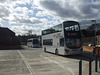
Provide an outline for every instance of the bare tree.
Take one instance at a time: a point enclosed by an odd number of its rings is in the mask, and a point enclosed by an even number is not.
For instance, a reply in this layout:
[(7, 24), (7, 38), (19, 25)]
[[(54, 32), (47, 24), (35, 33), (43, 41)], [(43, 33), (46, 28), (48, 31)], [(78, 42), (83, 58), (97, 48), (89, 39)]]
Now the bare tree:
[(27, 32), (28, 35), (32, 35), (32, 30), (28, 30), (28, 34)]

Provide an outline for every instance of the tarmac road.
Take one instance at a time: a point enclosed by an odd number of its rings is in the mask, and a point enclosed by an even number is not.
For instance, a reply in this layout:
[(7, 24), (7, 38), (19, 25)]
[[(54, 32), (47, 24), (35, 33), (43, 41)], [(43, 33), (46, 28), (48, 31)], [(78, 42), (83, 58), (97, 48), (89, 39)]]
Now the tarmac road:
[[(81, 56), (77, 55), (76, 57), (76, 55), (70, 56), (59, 56), (49, 53), (47, 53), (43, 52), (41, 48), (30, 48), (26, 46), (24, 46), (24, 49), (18, 50), (0, 50), (0, 75), (79, 75), (79, 63), (80, 59), (83, 59), (82, 66), (82, 75), (89, 75), (89, 70), (88, 72), (89, 68), (89, 58), (93, 58), (94, 59), (90, 53), (84, 52)], [(93, 60), (92, 65), (92, 75), (100, 75), (100, 67), (98, 72), (95, 72), (94, 65), (95, 64)]]

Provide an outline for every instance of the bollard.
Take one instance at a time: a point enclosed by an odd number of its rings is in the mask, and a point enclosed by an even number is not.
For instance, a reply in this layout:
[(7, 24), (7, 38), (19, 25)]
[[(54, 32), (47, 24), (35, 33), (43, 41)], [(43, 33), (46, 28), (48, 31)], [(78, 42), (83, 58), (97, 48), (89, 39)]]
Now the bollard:
[(95, 63), (95, 72), (97, 72), (97, 63), (98, 65), (97, 60), (97, 56), (96, 54)]
[(79, 75), (82, 75), (82, 60), (80, 60), (79, 63)]
[(100, 67), (100, 58), (99, 60), (99, 69)]
[(95, 47), (93, 50), (93, 56), (95, 56)]
[(98, 49), (98, 59), (99, 57), (99, 47)]
[(100, 58), (99, 51), (99, 47), (98, 49), (98, 55), (99, 65), (99, 69), (100, 67)]
[(93, 74), (91, 73), (92, 65), (91, 66), (92, 61), (90, 59), (89, 62), (89, 75)]

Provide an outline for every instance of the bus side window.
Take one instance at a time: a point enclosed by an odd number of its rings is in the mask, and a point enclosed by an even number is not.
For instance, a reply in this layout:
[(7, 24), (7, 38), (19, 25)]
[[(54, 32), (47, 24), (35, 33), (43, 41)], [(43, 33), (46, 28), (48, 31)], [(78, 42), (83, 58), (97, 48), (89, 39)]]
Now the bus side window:
[(64, 46), (64, 38), (60, 38), (60, 46)]

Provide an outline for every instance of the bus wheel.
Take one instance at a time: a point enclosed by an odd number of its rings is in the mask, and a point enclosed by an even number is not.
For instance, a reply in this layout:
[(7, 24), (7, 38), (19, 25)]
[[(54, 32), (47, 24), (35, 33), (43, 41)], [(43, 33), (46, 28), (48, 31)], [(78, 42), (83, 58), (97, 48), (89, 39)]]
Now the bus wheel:
[(34, 47), (32, 44), (32, 49)]
[(46, 46), (44, 49), (44, 52), (46, 52)]
[(56, 55), (58, 55), (58, 49), (56, 49), (55, 52)]

